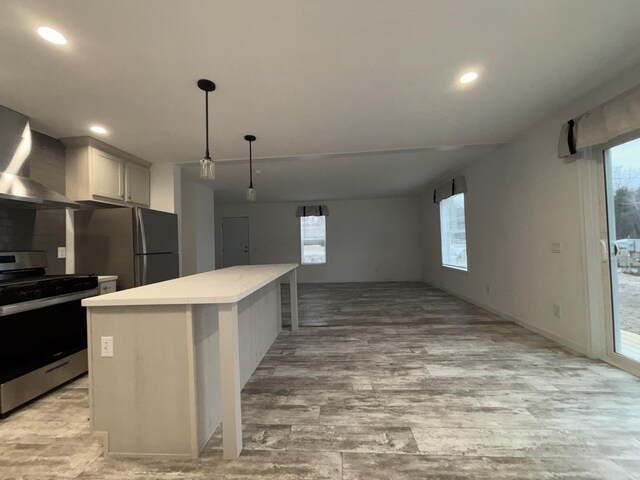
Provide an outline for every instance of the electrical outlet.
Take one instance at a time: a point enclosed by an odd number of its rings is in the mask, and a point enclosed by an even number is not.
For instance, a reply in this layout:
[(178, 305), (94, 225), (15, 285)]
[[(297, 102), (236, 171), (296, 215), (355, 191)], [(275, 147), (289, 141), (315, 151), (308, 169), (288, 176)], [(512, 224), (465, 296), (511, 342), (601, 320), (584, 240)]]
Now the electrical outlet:
[(57, 250), (57, 255), (58, 259), (62, 259), (66, 258), (66, 247), (58, 247)]
[(555, 317), (560, 318), (561, 316), (561, 309), (560, 305), (554, 304), (553, 307), (553, 313)]
[(104, 336), (102, 337), (101, 338), (101, 356), (104, 357), (113, 357), (113, 337), (111, 336)]
[(551, 249), (552, 253), (559, 254), (562, 252), (562, 246), (560, 242), (552, 242), (551, 245)]

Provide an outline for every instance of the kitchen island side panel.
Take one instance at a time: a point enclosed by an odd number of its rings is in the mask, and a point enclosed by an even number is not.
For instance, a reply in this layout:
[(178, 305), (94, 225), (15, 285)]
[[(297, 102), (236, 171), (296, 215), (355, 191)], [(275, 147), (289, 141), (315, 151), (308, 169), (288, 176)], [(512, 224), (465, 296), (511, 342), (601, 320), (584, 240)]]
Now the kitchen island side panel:
[(280, 301), (279, 282), (277, 281), (256, 292), (256, 308), (260, 313), (256, 323), (256, 367), (260, 362), (280, 333), (282, 323), (279, 305)]
[[(198, 449), (201, 450), (213, 434), (220, 423), (222, 414), (221, 394), (219, 334), (218, 305), (193, 305), (194, 334), (196, 369), (197, 420), (198, 428)], [(276, 338), (280, 330), (281, 322), (278, 309), (279, 293), (276, 282), (272, 282), (239, 302), (238, 309), (238, 330), (241, 385), (245, 385)]]
[(281, 321), (277, 304), (278, 298), (277, 282), (272, 282), (239, 302), (238, 307), (238, 313), (240, 348), (240, 375), (241, 385), (244, 387), (266, 353), (277, 337), (280, 330)]
[(194, 352), (196, 371), (196, 378), (195, 387), (197, 399), (197, 422), (198, 452), (202, 449), (213, 434), (221, 421), (222, 410), (221, 402), (220, 363), (219, 336), (218, 305), (192, 305), (194, 328)]
[[(192, 319), (189, 307), (185, 305), (167, 306), (95, 307), (90, 309), (91, 335), (90, 377), (92, 426), (95, 432), (106, 432), (109, 437), (104, 451), (111, 454), (192, 456), (197, 455), (196, 436), (193, 427), (196, 418), (193, 379), (193, 343)], [(113, 338), (113, 357), (102, 357), (101, 340), (104, 336)]]
[[(220, 352), (219, 306), (214, 304), (180, 305), (101, 307), (90, 307), (91, 373), (90, 377), (92, 428), (94, 432), (107, 432), (105, 452), (109, 454), (142, 455), (163, 455), (196, 457), (211, 437), (220, 423), (222, 415)], [(238, 302), (238, 339), (241, 385), (245, 385), (281, 330), (279, 284), (276, 280)], [(101, 357), (101, 340), (103, 336), (113, 337), (113, 357)]]

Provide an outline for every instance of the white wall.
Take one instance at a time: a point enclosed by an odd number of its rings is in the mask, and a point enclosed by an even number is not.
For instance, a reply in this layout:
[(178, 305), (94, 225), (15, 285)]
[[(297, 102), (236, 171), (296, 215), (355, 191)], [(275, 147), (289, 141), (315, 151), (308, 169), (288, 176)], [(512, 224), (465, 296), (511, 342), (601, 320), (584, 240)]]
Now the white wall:
[(194, 180), (183, 178), (181, 187), (182, 207), (182, 275), (188, 275), (213, 270), (215, 266), (214, 204), (214, 191), (212, 185)]
[[(298, 282), (419, 281), (421, 277), (419, 233), (419, 203), (417, 197), (405, 198), (315, 202), (309, 204), (323, 204), (329, 206), (330, 214), (327, 220), (327, 264), (320, 266), (302, 266), (299, 270)], [(222, 260), (220, 226), (223, 217), (248, 216), (250, 224), (250, 255), (252, 264), (283, 263), (300, 263), (300, 234), (299, 219), (295, 217), (296, 207), (304, 203), (275, 203), (271, 204), (244, 204), (219, 206), (216, 210), (216, 231), (218, 248), (217, 257), (219, 267)]]
[[(422, 222), (423, 279), (427, 282), (444, 288), (463, 297), (496, 310), (583, 352), (588, 350), (587, 298), (580, 187), (577, 164), (564, 162), (557, 158), (557, 144), (561, 123), (634, 86), (640, 78), (640, 68), (636, 68), (623, 76), (547, 118), (507, 145), (463, 169), (469, 189), (466, 200), (466, 212), (469, 272), (465, 273), (441, 267), (439, 214), (438, 207), (432, 203), (432, 190), (427, 190), (422, 199)], [(562, 254), (552, 254), (550, 242), (562, 242)], [(561, 318), (554, 317), (553, 304), (561, 305)]]
[(181, 207), (181, 170), (177, 165), (170, 163), (160, 163), (151, 165), (150, 174), (150, 208), (157, 210), (173, 213), (180, 213)]

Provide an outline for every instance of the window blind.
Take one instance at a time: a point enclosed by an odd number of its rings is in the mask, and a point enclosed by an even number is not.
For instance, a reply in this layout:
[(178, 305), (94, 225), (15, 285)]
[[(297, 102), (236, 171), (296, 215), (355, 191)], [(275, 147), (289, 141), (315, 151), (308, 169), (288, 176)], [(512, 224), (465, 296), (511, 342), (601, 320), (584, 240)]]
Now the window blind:
[(558, 158), (566, 158), (585, 148), (596, 145), (604, 144), (620, 136), (640, 129), (640, 85), (637, 86), (574, 119), (568, 121), (562, 125), (558, 145)]
[(464, 176), (458, 176), (442, 184), (435, 188), (433, 193), (434, 203), (440, 203), (441, 201), (454, 195), (467, 192), (467, 185), (466, 180)]
[(298, 206), (296, 213), (296, 217), (317, 216), (329, 216), (329, 208), (325, 205), (315, 205), (311, 206)]

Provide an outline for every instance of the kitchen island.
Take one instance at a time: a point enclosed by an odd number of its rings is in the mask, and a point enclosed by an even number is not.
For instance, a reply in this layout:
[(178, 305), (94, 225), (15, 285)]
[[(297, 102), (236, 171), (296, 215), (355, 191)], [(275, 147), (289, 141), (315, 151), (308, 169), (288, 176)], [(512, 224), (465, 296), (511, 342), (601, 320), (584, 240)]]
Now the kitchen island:
[(291, 327), (294, 332), (298, 329), (296, 264), (238, 266), (180, 278), (83, 300), (83, 306), (87, 307), (89, 353), (90, 419), (92, 431), (102, 436), (105, 454), (196, 458), (223, 419), (223, 458), (237, 458), (242, 450), (241, 390), (281, 330), (280, 281), (288, 277), (291, 287)]

